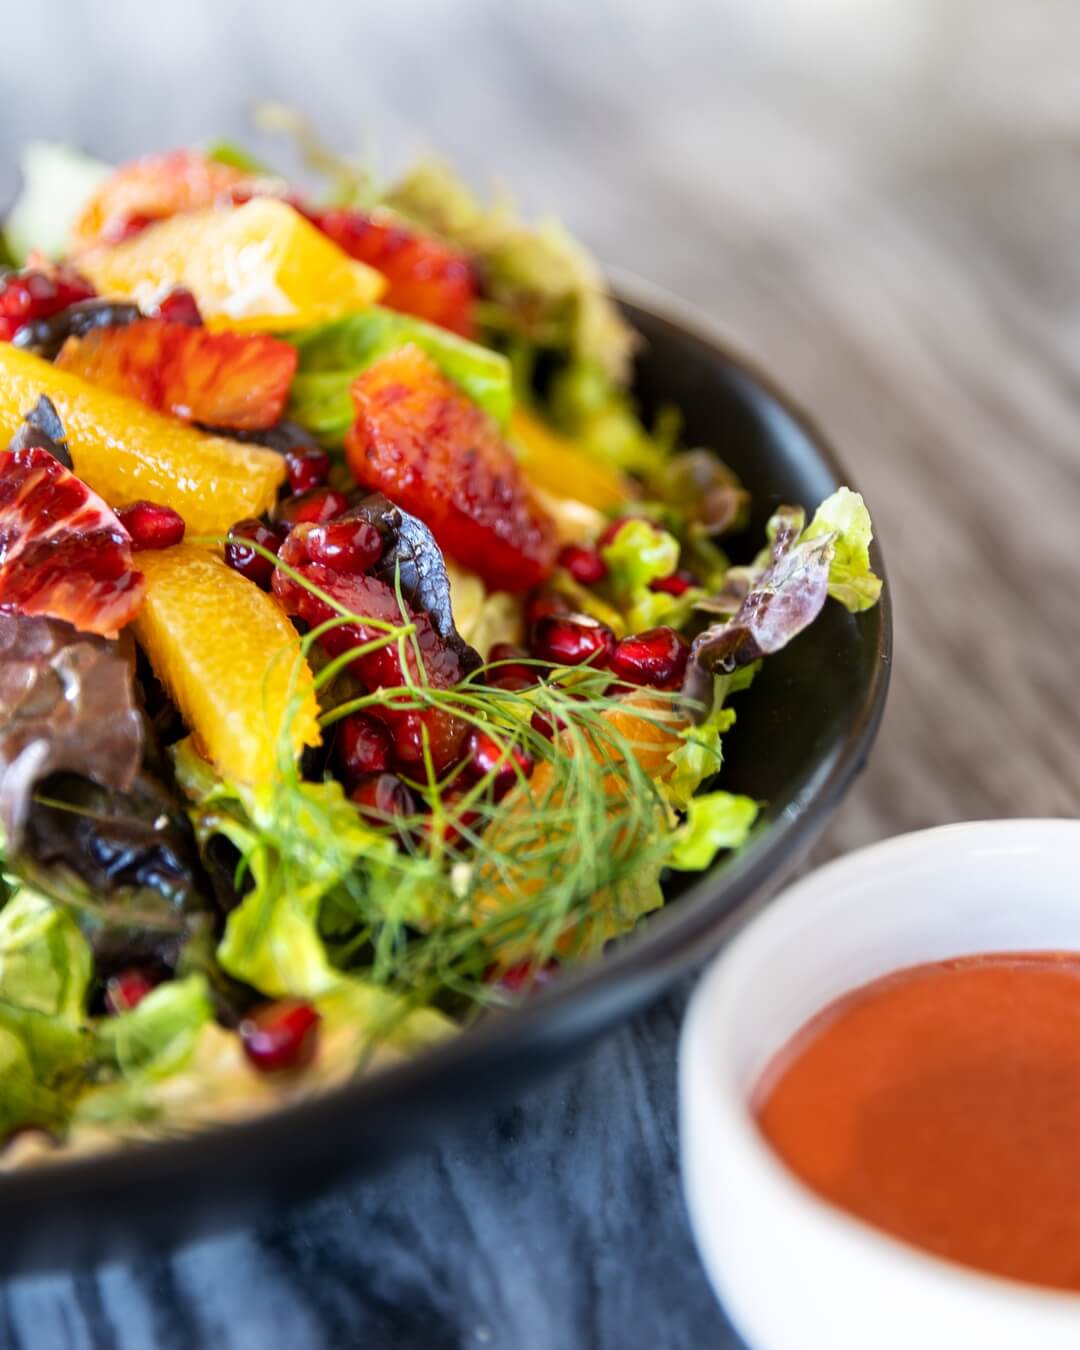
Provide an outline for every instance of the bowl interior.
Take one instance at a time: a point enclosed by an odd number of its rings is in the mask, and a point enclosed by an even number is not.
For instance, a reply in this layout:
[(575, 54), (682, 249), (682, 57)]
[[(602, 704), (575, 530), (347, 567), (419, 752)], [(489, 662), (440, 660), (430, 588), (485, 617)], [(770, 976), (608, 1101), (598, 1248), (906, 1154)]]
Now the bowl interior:
[[(887, 686), (890, 625), (887, 589), (884, 604), (858, 617), (831, 603), (811, 629), (766, 664), (762, 674), (740, 698), (738, 721), (725, 743), (724, 785), (765, 801), (761, 822), (740, 854), (671, 890), (672, 901), (602, 961), (564, 976), (546, 993), (411, 1061), (246, 1123), (109, 1155), (73, 1160), (0, 1179), (0, 1191), (20, 1221), (0, 1234), (0, 1266), (41, 1266), (136, 1249), (147, 1241), (171, 1242), (207, 1228), (246, 1221), (351, 1172), (378, 1167), (389, 1155), (423, 1141), (447, 1115), (510, 1095), (531, 1077), (565, 1062), (568, 1054), (660, 993), (682, 971), (718, 944), (752, 899), (770, 887), (823, 824), (863, 762), (879, 721)], [(768, 385), (713, 339), (644, 305), (626, 304), (627, 314), (644, 336), (636, 387), (647, 414), (672, 401), (683, 408), (687, 442), (715, 446), (754, 494), (754, 521), (738, 548), (755, 551), (764, 522), (779, 501), (812, 506), (848, 479), (813, 429)], [(147, 1190), (167, 1196), (167, 1203), (146, 1205)]]

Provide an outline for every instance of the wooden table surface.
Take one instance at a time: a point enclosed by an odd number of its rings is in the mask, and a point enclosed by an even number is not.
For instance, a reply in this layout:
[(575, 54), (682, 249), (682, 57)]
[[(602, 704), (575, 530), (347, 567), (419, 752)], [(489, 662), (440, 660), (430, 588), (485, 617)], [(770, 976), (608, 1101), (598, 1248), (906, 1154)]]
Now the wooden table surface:
[[(412, 0), (382, 7), (335, 3), (154, 6), (42, 0), (6, 17), (7, 66), (0, 177), (9, 188), (19, 142), (33, 135), (74, 137), (109, 157), (244, 130), (251, 100), (264, 94), (305, 106), (343, 143), (359, 128), (392, 166), (413, 149), (436, 146), (478, 182), (500, 178), (530, 211), (552, 208), (605, 259), (641, 274), (708, 310), (739, 346), (774, 372), (828, 430), (871, 506), (888, 561), (896, 614), (896, 656), (890, 704), (872, 763), (816, 853), (820, 858), (902, 830), (973, 817), (1075, 813), (1080, 806), (1080, 600), (1080, 86), (1074, 78), (1080, 12), (1060, 5), (921, 0), (653, 4)], [(0, 1300), (0, 1347), (391, 1347), (403, 1350), (556, 1350), (736, 1346), (696, 1260), (679, 1193), (674, 1087), (676, 1039), (686, 991), (679, 990), (555, 1081), (540, 1085), (509, 1110), (449, 1133), (431, 1150), (258, 1230), (210, 1240), (166, 1258), (8, 1283)]]

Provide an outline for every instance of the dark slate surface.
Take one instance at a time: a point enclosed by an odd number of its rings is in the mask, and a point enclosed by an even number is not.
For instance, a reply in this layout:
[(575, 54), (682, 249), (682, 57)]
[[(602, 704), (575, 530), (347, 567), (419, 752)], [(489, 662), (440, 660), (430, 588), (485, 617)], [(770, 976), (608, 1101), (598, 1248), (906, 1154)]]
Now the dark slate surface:
[[(1075, 679), (1080, 634), (1075, 537), (1080, 511), (1080, 175), (1076, 170), (1080, 9), (1042, 0), (957, 1), (595, 0), (410, 0), (381, 6), (336, 0), (192, 0), (162, 6), (127, 0), (37, 0), (5, 10), (4, 118), (0, 119), (0, 192), (13, 186), (16, 148), (31, 135), (73, 137), (111, 158), (244, 130), (252, 100), (269, 96), (303, 106), (343, 145), (358, 131), (393, 165), (415, 148), (438, 147), (480, 184), (499, 178), (531, 212), (552, 208), (602, 256), (697, 302), (822, 421), (870, 502), (889, 560), (898, 628), (890, 705), (870, 770), (835, 822), (818, 856), (940, 821), (1015, 814), (1075, 814), (1080, 806)], [(620, 1031), (559, 1080), (537, 1086), (512, 1109), (448, 1131), (437, 1148), (258, 1231), (219, 1238), (142, 1265), (8, 1282), (0, 1302), (0, 1349), (368, 1346), (432, 1350), (696, 1350), (735, 1344), (706, 1286), (688, 1231), (678, 1185), (674, 1082), (680, 995)]]

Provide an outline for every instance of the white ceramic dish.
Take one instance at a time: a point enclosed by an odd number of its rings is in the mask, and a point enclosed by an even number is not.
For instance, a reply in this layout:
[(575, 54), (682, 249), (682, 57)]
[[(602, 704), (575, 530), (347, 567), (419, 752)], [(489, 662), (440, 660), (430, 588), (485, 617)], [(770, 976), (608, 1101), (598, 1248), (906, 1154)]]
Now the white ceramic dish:
[(691, 1219), (707, 1271), (736, 1326), (755, 1350), (1074, 1350), (1080, 1345), (1080, 1298), (976, 1273), (894, 1240), (820, 1200), (785, 1168), (760, 1135), (748, 1107), (749, 1096), (768, 1060), (814, 1012), (853, 987), (911, 964), (984, 951), (1080, 949), (1080, 820), (1012, 820), (956, 825), (895, 838), (835, 861), (797, 883), (750, 925), (711, 966), (693, 998), (681, 1041), (680, 1084), (684, 1182)]

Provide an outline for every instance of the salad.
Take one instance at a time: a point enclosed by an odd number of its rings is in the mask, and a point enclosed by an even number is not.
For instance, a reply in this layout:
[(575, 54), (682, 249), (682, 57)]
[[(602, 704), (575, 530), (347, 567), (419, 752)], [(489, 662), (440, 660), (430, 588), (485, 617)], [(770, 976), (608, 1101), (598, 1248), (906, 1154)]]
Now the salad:
[(51, 144), (26, 150), (23, 189), (6, 223), (7, 268), (0, 278), (0, 971), (0, 1163), (9, 1166), (244, 1115), (424, 1048), (592, 959), (660, 904), (669, 871), (700, 871), (748, 838), (760, 805), (723, 789), (722, 739), (759, 664), (810, 624), (830, 598), (855, 612), (877, 602), (868, 512), (855, 492), (777, 509), (752, 564), (729, 564), (724, 539), (746, 530), (748, 495), (713, 449), (681, 445), (677, 408), (644, 425), (629, 389), (636, 340), (586, 253), (554, 224), (532, 229), (506, 204), (484, 205), (442, 164), (427, 161), (386, 185), (303, 134), (308, 169), (325, 175), (320, 190), (304, 190), (231, 145), (156, 154), (114, 168)]

